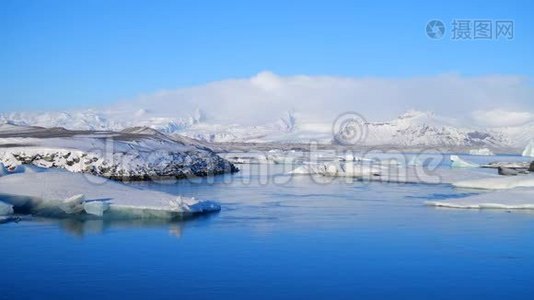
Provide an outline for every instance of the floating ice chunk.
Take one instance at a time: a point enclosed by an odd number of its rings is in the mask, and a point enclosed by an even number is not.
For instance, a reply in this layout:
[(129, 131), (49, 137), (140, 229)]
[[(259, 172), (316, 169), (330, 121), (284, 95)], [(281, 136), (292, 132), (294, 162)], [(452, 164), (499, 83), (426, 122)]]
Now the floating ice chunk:
[(295, 158), (284, 155), (268, 155), (266, 159), (274, 164), (290, 164), (294, 162), (295, 160)]
[(199, 213), (212, 211), (216, 211), (220, 210), (220, 205), (212, 201), (198, 201), (194, 198), (182, 197), (179, 196), (176, 200), (171, 200), (169, 204), (173, 208), (178, 211), (193, 213)]
[(289, 172), (289, 174), (304, 175), (312, 174), (326, 176), (337, 176), (342, 170), (341, 165), (337, 162), (326, 162), (328, 163), (311, 164), (307, 164), (299, 167)]
[(289, 172), (289, 174), (300, 175), (314, 174), (313, 170), (311, 165), (302, 165), (304, 166), (300, 166)]
[(425, 205), (440, 207), (471, 209), (534, 209), (534, 189), (530, 188), (518, 188), (513, 190), (490, 192), (476, 195), (463, 198), (459, 198), (442, 201), (429, 201), (425, 202)]
[(469, 150), (469, 154), (472, 155), (487, 156), (491, 156), (495, 154), (489, 149), (487, 148), (481, 148), (479, 149), (473, 149)]
[(353, 154), (349, 154), (342, 156), (338, 156), (337, 159), (341, 161), (352, 162), (361, 162), (365, 161), (367, 162), (371, 162), (374, 160), (370, 159), (361, 157), (352, 155)]
[(62, 202), (59, 206), (59, 208), (67, 214), (76, 214), (80, 213), (85, 210), (84, 209), (84, 203), (85, 197), (82, 193), (77, 195), (73, 196), (66, 199), (62, 201)]
[(334, 162), (330, 162), (318, 164), (311, 164), (298, 167), (289, 173), (292, 174), (297, 174), (301, 175), (306, 174), (312, 174), (325, 176), (332, 177), (356, 177), (360, 178), (367, 177), (378, 176), (382, 171), (382, 167), (373, 165), (359, 163), (357, 162), (347, 162), (341, 163), (336, 161)]
[(92, 215), (101, 217), (105, 214), (103, 213), (108, 210), (110, 206), (109, 203), (102, 201), (90, 201), (88, 202), (84, 202), (83, 204), (83, 208), (86, 213)]
[(496, 177), (471, 180), (460, 181), (451, 183), (453, 186), (461, 188), (484, 189), (511, 189), (519, 187), (534, 187), (534, 175), (525, 175), (523, 176), (518, 176), (508, 177), (502, 176)]
[(0, 201), (0, 216), (8, 216), (14, 214), (14, 210), (12, 205), (5, 203), (4, 203)]
[(534, 140), (531, 140), (528, 145), (527, 145), (522, 153), (522, 156), (529, 157), (534, 157)]
[(460, 168), (475, 168), (480, 167), (479, 165), (468, 162), (460, 158), (459, 156), (455, 155), (450, 155), (451, 167)]
[(343, 172), (342, 168), (339, 164), (335, 163), (326, 163), (328, 164), (324, 164), (322, 168), (320, 168), (320, 172), (325, 176), (336, 176)]
[(98, 186), (90, 183), (100, 178), (87, 174), (82, 174), (63, 171), (55, 171), (53, 172), (16, 174), (0, 177), (0, 199), (7, 203), (36, 215), (51, 217), (62, 217), (71, 216), (83, 218), (126, 219), (145, 219), (149, 218), (172, 219), (178, 219), (188, 217), (196, 214), (216, 211), (220, 211), (220, 206), (216, 203), (209, 201), (201, 201), (191, 198), (185, 198), (177, 199), (174, 195), (150, 190), (134, 188), (124, 184), (105, 179)]

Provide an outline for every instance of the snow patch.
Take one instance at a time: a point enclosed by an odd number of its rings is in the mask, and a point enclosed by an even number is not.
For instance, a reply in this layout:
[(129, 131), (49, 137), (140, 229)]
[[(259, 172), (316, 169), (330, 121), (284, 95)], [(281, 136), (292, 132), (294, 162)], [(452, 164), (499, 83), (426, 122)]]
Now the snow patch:
[(469, 154), (471, 155), (488, 156), (492, 156), (495, 154), (488, 148), (481, 148), (479, 149), (473, 149), (469, 150)]

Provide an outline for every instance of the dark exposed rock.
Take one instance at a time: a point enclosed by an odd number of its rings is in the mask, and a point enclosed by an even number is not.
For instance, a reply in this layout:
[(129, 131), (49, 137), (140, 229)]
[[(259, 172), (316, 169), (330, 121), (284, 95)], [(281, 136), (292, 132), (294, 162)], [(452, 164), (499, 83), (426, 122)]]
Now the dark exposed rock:
[(519, 171), (515, 169), (500, 167), (498, 167), (498, 173), (499, 175), (508, 176), (514, 176), (519, 174)]

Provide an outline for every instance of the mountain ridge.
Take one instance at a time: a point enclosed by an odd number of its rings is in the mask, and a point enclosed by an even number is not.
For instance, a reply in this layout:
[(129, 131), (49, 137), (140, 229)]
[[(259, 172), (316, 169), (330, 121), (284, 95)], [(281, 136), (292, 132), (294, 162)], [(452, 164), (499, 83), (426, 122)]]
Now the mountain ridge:
[[(61, 127), (70, 130), (89, 130), (122, 131), (137, 128), (137, 134), (150, 129), (175, 137), (185, 137), (209, 143), (306, 143), (311, 141), (336, 144), (331, 124), (323, 122), (311, 122), (294, 111), (287, 111), (278, 119), (270, 123), (244, 126), (237, 123), (231, 124), (217, 124), (205, 119), (201, 110), (197, 109), (189, 115), (174, 118), (157, 116), (146, 109), (130, 118), (118, 117), (114, 112), (98, 112), (93, 110), (68, 112), (22, 113), (0, 114), (0, 123), (22, 126), (35, 126), (48, 128)], [(400, 146), (448, 146), (506, 148), (521, 148), (534, 138), (534, 124), (528, 123), (521, 126), (488, 129), (456, 126), (454, 120), (443, 118), (432, 112), (410, 110), (390, 121), (372, 122), (365, 122), (366, 136), (357, 144), (367, 146), (393, 145)]]

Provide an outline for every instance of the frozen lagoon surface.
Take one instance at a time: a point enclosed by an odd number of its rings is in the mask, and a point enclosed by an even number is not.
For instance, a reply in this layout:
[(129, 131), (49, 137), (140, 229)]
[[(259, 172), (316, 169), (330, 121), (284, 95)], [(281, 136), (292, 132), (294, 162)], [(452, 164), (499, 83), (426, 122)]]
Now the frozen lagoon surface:
[[(131, 185), (178, 195), (218, 201), (222, 206), (221, 212), (183, 222), (149, 221), (56, 220), (35, 218), (19, 222), (0, 225), (0, 299), (24, 299), (61, 298), (94, 299), (98, 297), (122, 298), (245, 299), (290, 299), (299, 298), (322, 299), (474, 299), (532, 299), (534, 294), (534, 210), (465, 210), (425, 206), (423, 202), (464, 197), (481, 191), (455, 189), (449, 185), (434, 185), (364, 182), (347, 183), (347, 178), (328, 179), (326, 183), (318, 184), (308, 176), (298, 176), (288, 181), (287, 169), (280, 165), (243, 166), (240, 173), (207, 179), (198, 182), (136, 183)], [(266, 169), (271, 170), (271, 176), (261, 175)]]

